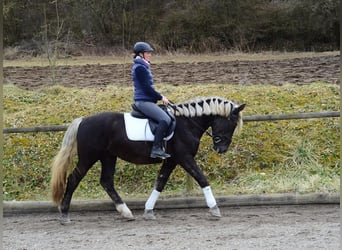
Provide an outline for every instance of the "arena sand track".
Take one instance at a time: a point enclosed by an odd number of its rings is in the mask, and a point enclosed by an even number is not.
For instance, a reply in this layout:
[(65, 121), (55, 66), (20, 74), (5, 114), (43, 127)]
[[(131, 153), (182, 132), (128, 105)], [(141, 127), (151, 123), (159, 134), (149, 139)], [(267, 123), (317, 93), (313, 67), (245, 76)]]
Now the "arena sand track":
[[(293, 84), (309, 84), (313, 82), (325, 82), (335, 84), (339, 84), (340, 70), (340, 55), (328, 55), (322, 54), (322, 56), (307, 57), (283, 59), (261, 60), (239, 60), (177, 63), (171, 62), (152, 64), (152, 68), (156, 83), (164, 83), (177, 85), (194, 84), (208, 84), (212, 83), (250, 85), (255, 84), (270, 84), (274, 85)], [(122, 84), (131, 85), (131, 64), (108, 64), (104, 65), (98, 64), (86, 64), (88, 65), (62, 66), (55, 67), (56, 81), (57, 83), (64, 86), (87, 87), (99, 87), (109, 85)], [(24, 89), (33, 89), (42, 87), (51, 83), (51, 73), (48, 67), (24, 67), (8, 66), (4, 68), (4, 82), (13, 84)]]
[(226, 250), (231, 249), (307, 249), (311, 250), (318, 249), (340, 250), (340, 232), (339, 205), (294, 205), (290, 206), (281, 205), (279, 206), (254, 206), (226, 207), (220, 208), (223, 216), (219, 221), (209, 220), (206, 215), (207, 209), (174, 209), (156, 210), (157, 220), (153, 221), (145, 221), (142, 217), (142, 211), (133, 211), (136, 217), (135, 221), (128, 222), (121, 219), (118, 213), (114, 211), (90, 212), (70, 212), (74, 224), (66, 226), (59, 225), (57, 213), (14, 215), (4, 217), (3, 248), (8, 250), (67, 249), (119, 249), (155, 250), (204, 249)]

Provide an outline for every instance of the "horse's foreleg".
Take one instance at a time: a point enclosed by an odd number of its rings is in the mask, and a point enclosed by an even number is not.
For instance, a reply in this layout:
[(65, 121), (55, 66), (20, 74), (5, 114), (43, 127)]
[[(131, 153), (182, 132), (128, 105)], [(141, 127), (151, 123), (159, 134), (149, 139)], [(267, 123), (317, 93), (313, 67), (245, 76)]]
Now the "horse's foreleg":
[(134, 220), (134, 218), (132, 212), (122, 200), (120, 196), (117, 192), (114, 187), (114, 177), (116, 161), (117, 157), (106, 157), (108, 158), (101, 159), (102, 166), (101, 177), (100, 181), (101, 185), (113, 201), (115, 205), (118, 212), (125, 218), (129, 220)]
[(165, 161), (162, 166), (159, 172), (156, 182), (155, 187), (145, 204), (144, 219), (149, 220), (154, 220), (155, 218), (155, 214), (154, 216), (153, 210), (158, 199), (160, 194), (164, 188), (167, 182), (170, 175), (174, 169), (176, 165), (177, 164), (172, 164), (171, 162)]
[(217, 218), (221, 217), (221, 214), (216, 202), (216, 200), (214, 197), (210, 186), (205, 186), (207, 187), (202, 188), (202, 190), (204, 194), (207, 205), (209, 208), (209, 212), (213, 218)]
[(187, 160), (182, 163), (181, 164), (182, 167), (195, 179), (202, 189), (206, 202), (206, 203), (209, 208), (209, 212), (213, 219), (214, 218), (220, 218), (221, 214), (219, 208), (218, 208), (216, 200), (213, 194), (210, 186), (205, 176), (202, 171), (198, 166), (193, 158), (188, 158)]

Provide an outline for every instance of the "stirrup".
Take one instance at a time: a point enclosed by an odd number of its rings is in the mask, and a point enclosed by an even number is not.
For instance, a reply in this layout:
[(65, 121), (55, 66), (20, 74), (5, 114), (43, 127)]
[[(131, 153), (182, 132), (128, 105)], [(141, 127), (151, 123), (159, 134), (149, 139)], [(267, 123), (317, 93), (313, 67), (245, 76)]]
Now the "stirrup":
[(150, 155), (151, 158), (158, 158), (165, 159), (171, 157), (171, 155), (167, 154), (167, 153), (160, 149), (156, 150), (152, 150), (151, 154)]

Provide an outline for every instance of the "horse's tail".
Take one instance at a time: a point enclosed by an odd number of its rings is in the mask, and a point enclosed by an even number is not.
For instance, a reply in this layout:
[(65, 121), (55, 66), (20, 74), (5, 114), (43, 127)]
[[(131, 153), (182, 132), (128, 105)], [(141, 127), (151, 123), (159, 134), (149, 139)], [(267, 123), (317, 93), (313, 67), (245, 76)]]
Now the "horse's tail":
[(71, 123), (66, 132), (63, 139), (62, 145), (60, 150), (53, 160), (51, 171), (52, 176), (51, 177), (51, 182), (52, 200), (59, 206), (63, 197), (66, 184), (66, 179), (67, 171), (69, 167), (72, 163), (73, 159), (77, 152), (77, 142), (76, 138), (79, 125), (83, 118), (77, 118)]

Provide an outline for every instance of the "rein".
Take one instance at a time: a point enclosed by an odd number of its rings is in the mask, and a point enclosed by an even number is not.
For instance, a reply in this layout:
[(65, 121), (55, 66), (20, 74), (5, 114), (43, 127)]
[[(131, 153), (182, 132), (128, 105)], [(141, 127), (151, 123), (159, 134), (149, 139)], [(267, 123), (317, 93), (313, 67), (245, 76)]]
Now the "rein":
[(194, 121), (190, 119), (189, 119), (193, 125), (194, 125), (202, 131), (211, 137), (213, 137), (212, 133), (207, 130), (206, 130), (203, 128), (198, 124)]
[[(205, 133), (211, 137), (212, 139), (213, 137), (212, 133), (207, 130), (206, 130), (194, 121), (191, 119), (189, 119), (192, 124), (199, 129), (204, 133)], [(168, 104), (175, 112), (176, 110), (176, 108), (173, 102), (169, 100), (170, 103)]]

